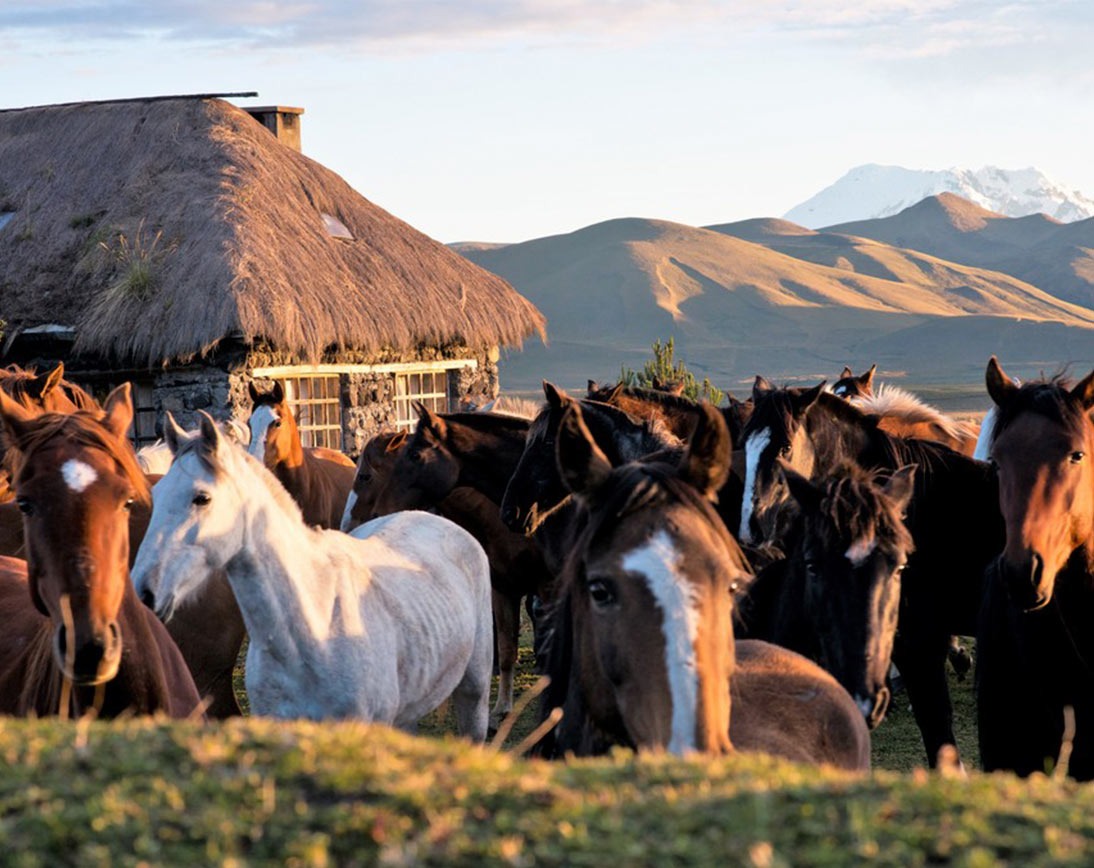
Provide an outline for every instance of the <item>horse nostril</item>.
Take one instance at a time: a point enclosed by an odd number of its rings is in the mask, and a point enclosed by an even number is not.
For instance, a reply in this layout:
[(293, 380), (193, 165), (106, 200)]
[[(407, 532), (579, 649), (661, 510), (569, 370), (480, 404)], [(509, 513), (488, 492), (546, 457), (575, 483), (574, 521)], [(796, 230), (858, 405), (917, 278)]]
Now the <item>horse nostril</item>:
[(1037, 588), (1040, 586), (1044, 570), (1044, 565), (1043, 560), (1040, 555), (1034, 553), (1031, 557), (1031, 570), (1030, 579), (1033, 587)]

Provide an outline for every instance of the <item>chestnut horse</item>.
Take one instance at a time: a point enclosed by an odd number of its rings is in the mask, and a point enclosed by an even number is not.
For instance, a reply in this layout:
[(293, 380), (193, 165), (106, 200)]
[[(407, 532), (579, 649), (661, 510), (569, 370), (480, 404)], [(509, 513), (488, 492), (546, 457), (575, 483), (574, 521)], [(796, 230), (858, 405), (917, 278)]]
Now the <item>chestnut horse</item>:
[(604, 752), (613, 742), (637, 749), (726, 754), (738, 748), (857, 770), (869, 767), (869, 734), (852, 698), (824, 671), (798, 654), (761, 642), (733, 642), (731, 583), (748, 578), (747, 561), (709, 502), (729, 471), (729, 436), (720, 414), (708, 407), (678, 465), (634, 462), (614, 469), (583, 423), (581, 406), (568, 407), (558, 433), (558, 461), (564, 478), (588, 516), (562, 578), (563, 590), (554, 612), (549, 658), (552, 681), (545, 696), (544, 710), (564, 709), (560, 724), (541, 747), (546, 756)]
[(987, 368), (986, 387), (998, 411), (989, 452), (999, 476), (999, 503), (1006, 525), (1006, 546), (989, 574), (978, 640), (977, 697), (981, 758), (985, 770), (1006, 769), (1022, 775), (1049, 770), (1061, 755), (1067, 706), (1074, 710), (1074, 728), (1068, 773), (1080, 781), (1094, 778), (1094, 513), (1094, 372), (1072, 387), (1059, 378), (1016, 385), (992, 356)]
[(341, 452), (319, 447), (303, 447), (298, 427), (280, 382), (276, 382), (270, 392), (261, 393), (250, 383), (250, 395), (254, 406), (248, 423), (251, 433), (248, 451), (271, 470), (301, 508), (306, 523), (313, 526), (338, 529), (347, 497), (351, 491), (355, 472), (355, 463)]
[(129, 509), (135, 501), (148, 502), (149, 492), (126, 435), (133, 413), (129, 384), (115, 388), (100, 411), (34, 415), (0, 390), (0, 413), (11, 444), (14, 488), (24, 519), (27, 564), (5, 559), (0, 596), (1, 711), (14, 714), (80, 714), (90, 711), (109, 718), (127, 712), (190, 716), (201, 704), (193, 679), (167, 631), (139, 601), (129, 581)]

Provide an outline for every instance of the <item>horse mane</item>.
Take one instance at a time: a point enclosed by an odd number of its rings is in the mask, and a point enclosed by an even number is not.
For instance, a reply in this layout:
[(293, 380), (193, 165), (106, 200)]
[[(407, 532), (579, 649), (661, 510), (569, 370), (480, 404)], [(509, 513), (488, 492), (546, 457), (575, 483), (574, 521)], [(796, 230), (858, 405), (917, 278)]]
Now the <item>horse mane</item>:
[(522, 417), (501, 413), (487, 412), (459, 411), (442, 413), (440, 417), (447, 422), (452, 422), (482, 433), (499, 434), (503, 436), (511, 434), (516, 434), (523, 438), (528, 430), (529, 420)]
[(541, 407), (542, 403), (523, 398), (504, 395), (500, 395), (495, 400), (491, 411), (497, 415), (510, 416), (530, 421), (537, 415)]
[[(677, 395), (671, 392), (644, 387), (623, 385), (621, 389), (621, 394), (671, 409), (680, 409), (695, 412), (698, 407), (698, 402), (683, 395)], [(618, 385), (598, 389), (588, 395), (591, 400), (604, 401), (601, 395), (608, 396), (615, 394), (620, 387)]]
[(897, 417), (909, 423), (928, 423), (934, 425), (946, 435), (956, 440), (960, 439), (968, 434), (961, 424), (905, 389), (887, 384), (878, 385), (873, 394), (852, 396), (849, 401), (865, 413), (885, 417)]
[(1070, 395), (1071, 382), (1060, 373), (1047, 379), (1028, 383), (1019, 386), (1005, 406), (996, 406), (996, 414), (989, 447), (1008, 426), (1021, 414), (1027, 412), (1036, 413), (1073, 430), (1081, 430), (1087, 413)]
[[(34, 368), (23, 368), (13, 364), (0, 370), (0, 387), (23, 407), (27, 409), (35, 409), (41, 406), (39, 400), (28, 391), (28, 386), (38, 378), (38, 371)], [(80, 386), (62, 377), (57, 387), (79, 410), (101, 410), (99, 403)]]
[(81, 410), (71, 414), (47, 413), (26, 422), (26, 429), (20, 437), (14, 438), (13, 477), (18, 477), (35, 452), (57, 436), (69, 442), (88, 448), (103, 450), (115, 460), (134, 491), (136, 499), (147, 506), (152, 499), (147, 479), (141, 469), (132, 446), (126, 437), (116, 437), (102, 422), (103, 413)]

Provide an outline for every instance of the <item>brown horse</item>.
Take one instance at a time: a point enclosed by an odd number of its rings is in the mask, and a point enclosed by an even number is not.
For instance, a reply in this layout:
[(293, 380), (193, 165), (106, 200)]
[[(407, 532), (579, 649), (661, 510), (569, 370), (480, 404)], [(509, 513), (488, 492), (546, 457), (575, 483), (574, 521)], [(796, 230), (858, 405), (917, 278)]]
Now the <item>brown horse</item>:
[(634, 462), (614, 469), (582, 421), (581, 407), (570, 406), (560, 428), (557, 455), (562, 474), (589, 516), (563, 576), (564, 589), (554, 613), (549, 670), (553, 678), (545, 698), (545, 710), (563, 707), (562, 722), (543, 747), (546, 755), (602, 752), (612, 743), (682, 754), (694, 751), (725, 754), (736, 749), (767, 752), (795, 759), (863, 770), (869, 766), (869, 734), (851, 697), (823, 670), (799, 655), (762, 642), (733, 642), (731, 584), (748, 579), (747, 561), (709, 502), (729, 471), (729, 438), (724, 422), (714, 408), (707, 408), (679, 465)]
[(344, 506), (351, 490), (355, 473), (355, 463), (340, 452), (320, 447), (303, 447), (298, 427), (280, 382), (276, 382), (271, 391), (263, 393), (250, 384), (250, 394), (254, 407), (248, 423), (252, 433), (248, 451), (271, 470), (301, 508), (306, 523), (324, 528), (338, 528), (342, 518)]
[[(207, 715), (216, 719), (237, 716), (242, 713), (234, 693), (233, 671), (245, 634), (242, 617), (222, 571), (207, 584), (200, 599), (180, 609), (166, 626), (183, 656), (200, 694), (208, 702)], [(26, 557), (23, 533), (23, 517), (17, 505), (12, 503), (0, 503), (0, 556), (21, 559)], [(129, 513), (129, 567), (133, 565), (139, 546), (145, 534), (151, 514), (149, 504), (135, 501)], [(146, 478), (151, 486), (160, 478), (149, 474)]]
[(998, 411), (989, 449), (999, 477), (999, 502), (1006, 526), (1006, 544), (988, 579), (978, 639), (977, 694), (981, 757), (985, 770), (1008, 769), (1023, 775), (1050, 769), (1063, 750), (1065, 708), (1073, 709), (1075, 727), (1070, 749), (1069, 775), (1083, 781), (1094, 777), (1094, 534), (1094, 371), (1073, 387), (1058, 378), (1019, 385), (1007, 376), (994, 356), (986, 372), (987, 389)]
[(874, 386), (875, 364), (865, 374), (855, 377), (847, 367), (832, 389), (832, 393), (849, 401), (867, 414), (878, 417), (878, 428), (893, 436), (929, 440), (940, 443), (965, 455), (972, 456), (976, 448), (979, 431), (978, 425), (953, 419), (905, 389), (885, 384)]
[(0, 613), (4, 688), (0, 690), (0, 711), (16, 714), (82, 713), (92, 709), (101, 715), (162, 712), (177, 717), (191, 716), (199, 707), (199, 696), (181, 655), (164, 628), (137, 598), (129, 579), (128, 512), (134, 501), (148, 502), (149, 491), (126, 435), (133, 413), (128, 383), (112, 392), (101, 411), (35, 415), (0, 391), (0, 415), (12, 445), (13, 483), (23, 516), (27, 558), (25, 568), (18, 561), (4, 561)]
[[(432, 509), (470, 532), (481, 544), (489, 560), (492, 591), (492, 606), (495, 624), (499, 681), (496, 703), (491, 713), (492, 723), (497, 725), (512, 708), (514, 681), (519, 650), (520, 608), (521, 600), (531, 595), (546, 593), (553, 579), (535, 543), (522, 534), (513, 532), (502, 523), (498, 504), (473, 485), (427, 486), (409, 485), (410, 490), (431, 492), (414, 503), (414, 507)], [(360, 457), (353, 492), (348, 499), (342, 529), (348, 532), (378, 513), (377, 496), (388, 488), (390, 479), (410, 438), (406, 432), (379, 434), (367, 444)], [(430, 416), (423, 406), (420, 426), (427, 426), (435, 434), (446, 424), (443, 416)], [(457, 450), (447, 454), (455, 461), (462, 461), (461, 453)], [(421, 469), (434, 462), (418, 462), (413, 467)]]

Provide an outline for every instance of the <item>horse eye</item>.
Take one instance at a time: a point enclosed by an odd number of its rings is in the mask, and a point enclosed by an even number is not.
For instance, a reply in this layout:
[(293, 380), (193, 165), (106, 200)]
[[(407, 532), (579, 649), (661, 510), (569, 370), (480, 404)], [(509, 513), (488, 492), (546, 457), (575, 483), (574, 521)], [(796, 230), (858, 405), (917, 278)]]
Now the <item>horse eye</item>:
[(786, 459), (789, 459), (792, 453), (792, 448), (788, 445), (783, 447), (779, 451), (779, 456)]
[(608, 583), (600, 580), (590, 580), (587, 585), (587, 590), (592, 601), (598, 607), (606, 607), (614, 603), (616, 599), (615, 595)]
[(126, 511), (131, 511), (134, 504), (134, 498), (130, 497), (124, 502), (123, 507)]
[(899, 574), (904, 572), (907, 568), (907, 563), (901, 563), (896, 566), (895, 572)]
[(211, 501), (211, 496), (206, 492), (202, 491), (195, 494), (193, 498), (192, 503), (197, 506), (203, 506), (208, 505)]
[(1085, 457), (1085, 453), (1082, 451), (1076, 451), (1069, 454), (1069, 459), (1070, 463), (1074, 464), (1078, 464), (1082, 462)]
[(16, 502), (17, 506), (21, 513), (28, 516), (34, 514), (34, 508), (33, 504), (29, 499), (20, 497), (22, 498), (17, 498)]
[(409, 453), (409, 457), (412, 462), (417, 463), (421, 463), (423, 458), (421, 451), (416, 450)]

